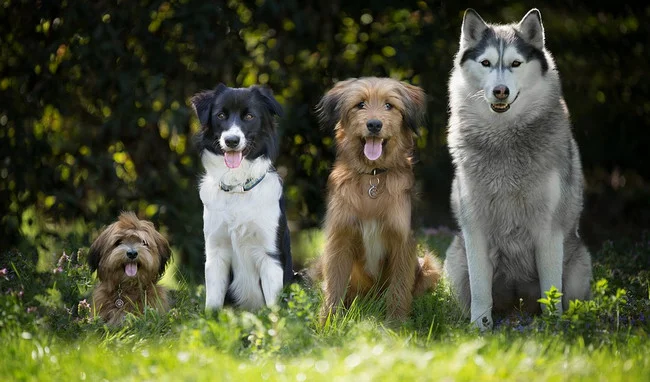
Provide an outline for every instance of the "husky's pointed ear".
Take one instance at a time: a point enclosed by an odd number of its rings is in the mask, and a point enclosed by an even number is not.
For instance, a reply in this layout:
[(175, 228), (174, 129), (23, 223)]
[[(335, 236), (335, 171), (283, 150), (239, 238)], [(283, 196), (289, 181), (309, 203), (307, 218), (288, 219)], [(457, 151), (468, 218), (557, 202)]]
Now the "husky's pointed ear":
[(419, 87), (402, 82), (402, 96), (404, 100), (404, 104), (403, 119), (406, 126), (410, 129), (419, 137), (420, 127), (424, 125), (426, 121), (426, 93)]
[(193, 108), (200, 122), (203, 127), (207, 127), (209, 125), (212, 106), (217, 96), (227, 89), (227, 86), (220, 82), (214, 90), (206, 91), (201, 92), (196, 94), (192, 97), (190, 101)]
[(544, 45), (544, 30), (541, 17), (541, 14), (537, 8), (533, 8), (524, 16), (517, 26), (517, 28), (521, 33), (526, 41), (531, 44), (536, 48), (543, 51)]
[(255, 86), (251, 89), (256, 92), (260, 94), (264, 103), (272, 114), (276, 115), (281, 117), (283, 115), (283, 111), (282, 107), (275, 98), (271, 89), (263, 86)]
[(489, 27), (477, 12), (473, 8), (468, 8), (464, 14), (461, 30), (461, 46), (466, 47), (470, 47), (476, 44), (482, 38), (484, 31), (488, 29)]

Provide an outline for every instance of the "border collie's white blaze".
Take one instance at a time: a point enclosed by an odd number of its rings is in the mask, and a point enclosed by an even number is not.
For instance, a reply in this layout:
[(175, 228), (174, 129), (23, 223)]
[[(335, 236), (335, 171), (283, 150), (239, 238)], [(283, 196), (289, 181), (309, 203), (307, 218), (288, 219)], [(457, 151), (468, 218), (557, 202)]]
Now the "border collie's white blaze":
[(241, 163), (243, 156), (242, 152), (246, 146), (246, 139), (239, 125), (233, 124), (230, 128), (222, 133), (219, 140), (219, 144), (224, 152), (224, 160), (228, 168), (237, 168)]
[(277, 137), (273, 115), (281, 115), (282, 109), (269, 90), (259, 87), (233, 89), (221, 84), (214, 90), (198, 94), (192, 98), (192, 103), (203, 127), (195, 139), (206, 172), (200, 185), (200, 196), (204, 206), (203, 216), (206, 258), (205, 268), (206, 288), (206, 310), (219, 309), (225, 304), (233, 304), (251, 310), (276, 303), (282, 287), (293, 279), (293, 275), (289, 236), (284, 208), (281, 179), (274, 169), (272, 163), (277, 154)]

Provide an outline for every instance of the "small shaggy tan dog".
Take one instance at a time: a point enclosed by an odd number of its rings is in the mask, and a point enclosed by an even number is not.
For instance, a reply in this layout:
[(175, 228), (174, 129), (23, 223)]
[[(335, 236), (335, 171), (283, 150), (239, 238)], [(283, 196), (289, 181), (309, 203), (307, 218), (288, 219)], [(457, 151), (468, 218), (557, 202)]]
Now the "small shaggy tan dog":
[(95, 287), (92, 297), (95, 315), (99, 315), (109, 325), (120, 324), (126, 313), (142, 313), (146, 304), (162, 313), (167, 311), (169, 306), (166, 288), (157, 284), (171, 255), (171, 249), (167, 240), (157, 231), (151, 222), (138, 219), (133, 212), (123, 212), (117, 221), (106, 228), (92, 244), (89, 251), (88, 261), (91, 271), (97, 270), (99, 284)]
[(385, 292), (388, 320), (403, 320), (410, 313), (412, 297), (436, 286), (441, 274), (439, 262), (428, 254), (418, 260), (415, 241), (411, 231), (411, 201), (414, 179), (412, 167), (413, 137), (425, 116), (425, 94), (421, 88), (387, 78), (368, 77), (338, 82), (320, 101), (317, 107), (322, 127), (336, 130), (337, 156), (328, 181), (328, 203), (324, 227), (326, 242), (324, 253), (310, 271), (312, 278), (323, 278), (325, 301), (321, 311), (321, 321), (334, 312), (341, 301), (349, 305), (356, 296)]

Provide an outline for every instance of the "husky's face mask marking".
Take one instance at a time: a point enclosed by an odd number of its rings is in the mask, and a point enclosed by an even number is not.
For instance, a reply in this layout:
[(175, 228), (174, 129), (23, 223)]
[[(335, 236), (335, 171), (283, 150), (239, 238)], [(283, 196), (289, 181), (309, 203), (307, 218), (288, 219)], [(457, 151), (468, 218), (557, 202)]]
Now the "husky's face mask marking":
[(534, 89), (534, 83), (540, 80), (548, 70), (548, 64), (544, 55), (544, 32), (539, 11), (533, 10), (526, 15), (517, 25), (487, 25), (475, 11), (468, 11), (463, 21), (461, 36), (461, 47), (458, 58), (464, 75), (469, 77), (472, 83), (476, 84), (480, 93), (488, 103), (491, 110), (497, 113), (507, 112), (519, 97), (522, 89)]

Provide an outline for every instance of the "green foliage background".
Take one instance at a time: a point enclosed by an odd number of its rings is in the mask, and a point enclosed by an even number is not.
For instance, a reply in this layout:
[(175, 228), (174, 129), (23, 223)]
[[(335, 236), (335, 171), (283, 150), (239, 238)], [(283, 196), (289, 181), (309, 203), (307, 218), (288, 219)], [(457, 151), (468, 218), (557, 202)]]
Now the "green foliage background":
[(331, 137), (319, 130), (312, 109), (322, 94), (337, 80), (364, 75), (390, 76), (422, 86), (429, 96), (428, 123), (418, 141), (420, 200), (415, 219), (419, 226), (452, 225), (447, 200), (452, 171), (445, 141), (447, 114), (447, 79), (456, 50), (463, 10), (472, 5), (487, 21), (518, 21), (531, 6), (541, 8), (548, 46), (556, 57), (588, 180), (587, 202), (583, 232), (591, 243), (620, 234), (633, 234), (650, 223), (650, 161), (643, 137), (650, 124), (650, 72), (647, 58), (650, 50), (650, 5), (567, 1), (465, 3), (433, 1), (412, 2), (380, 0), (370, 2), (273, 0), (208, 2), (184, 0), (143, 1), (29, 1), (0, 0), (0, 251), (15, 248), (34, 257), (53, 246), (75, 248), (88, 245), (102, 226), (114, 220), (120, 210), (131, 210), (155, 222), (168, 236), (190, 277), (199, 277), (203, 256), (201, 206), (196, 185), (202, 170), (190, 138), (199, 126), (188, 105), (189, 96), (222, 82), (234, 87), (259, 83), (269, 85), (285, 108), (285, 116), (280, 120), (282, 149), (278, 164), (284, 178), (293, 230), (317, 226), (322, 218), (325, 183), (334, 154)]

